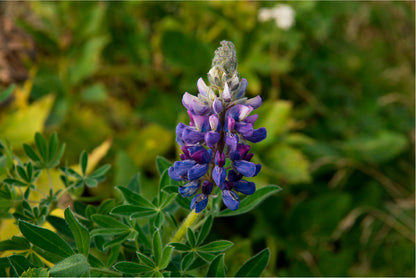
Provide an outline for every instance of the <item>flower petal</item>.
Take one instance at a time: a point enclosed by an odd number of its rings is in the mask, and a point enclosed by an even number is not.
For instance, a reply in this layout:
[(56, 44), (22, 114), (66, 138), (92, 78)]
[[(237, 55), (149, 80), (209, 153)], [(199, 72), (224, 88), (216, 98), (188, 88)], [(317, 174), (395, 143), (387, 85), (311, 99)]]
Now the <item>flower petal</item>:
[(198, 181), (193, 181), (188, 183), (183, 186), (179, 187), (179, 193), (180, 193), (182, 197), (189, 197), (195, 194), (198, 190), (200, 186), (200, 182)]
[(233, 189), (244, 194), (249, 195), (254, 193), (256, 189), (255, 184), (252, 182), (250, 182), (245, 180), (241, 180), (236, 182), (233, 184)]
[(233, 119), (237, 121), (241, 121), (245, 119), (251, 112), (253, 109), (252, 107), (248, 105), (238, 104), (236, 105), (235, 105), (228, 110), (228, 116), (233, 118)]
[(255, 115), (248, 116), (244, 121), (248, 123), (254, 124), (256, 121), (258, 117), (258, 114), (253, 114)]
[(200, 164), (205, 164), (211, 161), (211, 156), (207, 150), (204, 147), (200, 146), (193, 146), (195, 147), (190, 147), (188, 150), (191, 158)]
[(216, 165), (220, 166), (218, 167), (223, 167), (225, 163), (225, 156), (223, 152), (220, 153), (219, 151), (216, 152), (215, 161)]
[(211, 107), (196, 97), (186, 92), (183, 97), (182, 102), (185, 107), (194, 115), (204, 115), (211, 111)]
[(223, 109), (223, 105), (221, 101), (216, 97), (215, 98), (213, 102), (213, 111), (217, 114), (219, 114)]
[(229, 146), (231, 150), (235, 150), (237, 148), (238, 140), (238, 136), (234, 134), (230, 133), (226, 133), (225, 139), (226, 141), (226, 145), (228, 145)]
[(262, 104), (262, 100), (260, 96), (256, 96), (256, 97), (251, 98), (246, 101), (246, 104), (251, 106), (254, 110), (255, 109), (259, 108)]
[(195, 212), (198, 213), (200, 212), (207, 206), (208, 202), (208, 196), (203, 194), (198, 194), (192, 199), (190, 208), (193, 210), (195, 209)]
[(242, 78), (240, 83), (240, 87), (238, 92), (236, 96), (237, 99), (242, 97), (244, 94), (248, 84), (247, 80), (244, 78)]
[(252, 177), (255, 175), (256, 171), (256, 166), (254, 163), (243, 160), (238, 160), (233, 162), (233, 164), (237, 171), (243, 175), (247, 177)]
[(235, 171), (233, 170), (229, 170), (228, 175), (227, 177), (228, 181), (233, 182), (240, 180), (243, 176)]
[(188, 174), (188, 179), (191, 180), (196, 180), (203, 176), (204, 176), (208, 169), (208, 164), (196, 164), (191, 168), (189, 169)]
[(198, 79), (197, 84), (198, 89), (199, 93), (205, 96), (207, 96), (208, 87), (203, 80), (202, 77)]
[(202, 190), (201, 190), (204, 195), (208, 195), (211, 194), (213, 187), (213, 183), (208, 181), (204, 181), (204, 182), (202, 186)]
[(184, 178), (177, 174), (173, 166), (171, 166), (168, 171), (169, 177), (174, 180), (176, 181), (180, 181), (184, 180)]
[(222, 95), (223, 99), (226, 101), (232, 100), (231, 99), (231, 93), (227, 82), (225, 82), (224, 89)]
[(182, 140), (186, 143), (191, 144), (195, 144), (203, 140), (204, 140), (204, 133), (198, 131), (191, 127), (186, 127), (183, 131), (182, 136)]
[(267, 130), (263, 127), (255, 130), (254, 130), (252, 135), (250, 136), (244, 137), (249, 141), (255, 143), (259, 142), (263, 140), (267, 137)]
[(194, 160), (184, 160), (182, 161), (176, 161), (173, 166), (176, 173), (180, 176), (186, 176), (188, 172), (196, 163)]
[(210, 132), (205, 133), (205, 141), (208, 147), (213, 147), (220, 139), (220, 134), (218, 132), (214, 131), (210, 131)]
[(194, 115), (193, 117), (193, 121), (195, 126), (198, 130), (202, 132), (206, 132), (206, 131), (210, 130), (209, 116), (200, 116)]
[(213, 170), (212, 173), (212, 177), (215, 182), (217, 186), (222, 187), (223, 184), (226, 178), (226, 170), (222, 167), (218, 167), (220, 166), (216, 165)]
[(230, 190), (223, 190), (222, 192), (222, 196), (224, 204), (231, 210), (235, 210), (238, 209), (240, 201), (238, 195), (234, 192)]
[(235, 130), (241, 134), (245, 137), (250, 136), (253, 134), (253, 125), (251, 123), (241, 122), (236, 122), (235, 126)]
[(211, 128), (212, 131), (218, 131), (220, 130), (219, 119), (217, 115), (212, 115), (209, 117), (209, 121)]

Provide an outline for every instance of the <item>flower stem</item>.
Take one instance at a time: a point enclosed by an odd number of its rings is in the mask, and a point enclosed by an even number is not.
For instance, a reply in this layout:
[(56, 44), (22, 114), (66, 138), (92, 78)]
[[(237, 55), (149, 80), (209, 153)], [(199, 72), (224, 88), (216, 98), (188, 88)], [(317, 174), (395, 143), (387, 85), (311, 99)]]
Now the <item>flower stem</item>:
[(189, 227), (195, 222), (199, 215), (198, 213), (195, 213), (195, 209), (194, 211), (193, 209), (183, 222), (182, 224), (174, 235), (171, 240), (171, 242), (179, 242), (184, 236), (186, 232), (188, 227)]

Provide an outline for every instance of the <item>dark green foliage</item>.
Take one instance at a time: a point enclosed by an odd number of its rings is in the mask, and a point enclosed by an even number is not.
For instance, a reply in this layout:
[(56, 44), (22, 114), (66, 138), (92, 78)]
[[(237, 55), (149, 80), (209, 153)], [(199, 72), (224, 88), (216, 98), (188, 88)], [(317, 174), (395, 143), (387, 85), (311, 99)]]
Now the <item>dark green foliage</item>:
[[(27, 85), (0, 83), (0, 204), (1, 236), (0, 276), (42, 277), (53, 274), (40, 258), (44, 258), (76, 276), (132, 276), (233, 276), (410, 276), (415, 276), (414, 180), (414, 83), (414, 4), (410, 2), (287, 2), (295, 11), (294, 25), (286, 30), (277, 27), (274, 19), (262, 22), (259, 17), (260, 8), (273, 8), (281, 2), (92, 2), (88, 3), (33, 1), (23, 5), (7, 2), (0, 4), (13, 14), (12, 22), (34, 40), (37, 61), (26, 59), (26, 50), (13, 48), (17, 45), (28, 45), (28, 41), (18, 41), (2, 51), (7, 57), (21, 57), (30, 73)], [(253, 162), (263, 164), (261, 174), (251, 180), (258, 186), (256, 193), (242, 200), (238, 211), (224, 209), (220, 196), (211, 200), (208, 209), (184, 235), (179, 243), (170, 241), (189, 211), (190, 199), (177, 194), (180, 183), (170, 180), (166, 170), (177, 157), (175, 126), (187, 118), (180, 101), (184, 91), (196, 94), (198, 77), (206, 78), (214, 50), (224, 38), (236, 45), (240, 76), (248, 80), (247, 97), (261, 95), (263, 101), (256, 127), (266, 126), (269, 138), (252, 148)], [(113, 143), (95, 170), (86, 171), (95, 161), (90, 152), (110, 137)], [(53, 97), (51, 106), (35, 107), (45, 97)], [(0, 77), (17, 63), (0, 65)], [(154, 239), (158, 232), (161, 244), (155, 258)], [(20, 236), (9, 234), (19, 232), (17, 224), (23, 230)], [(45, 115), (36, 125), (36, 117), (41, 114)]]

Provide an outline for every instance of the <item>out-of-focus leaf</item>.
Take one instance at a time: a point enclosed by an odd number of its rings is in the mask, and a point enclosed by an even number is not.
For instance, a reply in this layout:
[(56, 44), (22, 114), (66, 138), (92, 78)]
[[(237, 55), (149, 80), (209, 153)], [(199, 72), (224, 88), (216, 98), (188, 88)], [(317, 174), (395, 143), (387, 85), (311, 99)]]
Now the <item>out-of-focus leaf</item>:
[(99, 64), (99, 56), (102, 50), (109, 40), (108, 36), (98, 36), (89, 39), (82, 47), (80, 56), (73, 59), (74, 63), (70, 67), (68, 71), (70, 83), (73, 85), (75, 85), (85, 79), (92, 75), (98, 68)]
[(87, 102), (97, 103), (104, 102), (107, 98), (107, 92), (105, 87), (101, 84), (94, 84), (84, 89), (81, 93), (82, 99)]
[(373, 135), (365, 135), (357, 136), (349, 140), (342, 143), (342, 148), (347, 154), (361, 161), (377, 164), (388, 162), (404, 151), (408, 143), (405, 135), (393, 131), (383, 130)]
[(10, 250), (25, 250), (30, 248), (30, 245), (28, 241), (23, 237), (21, 237), (13, 236), (12, 239), (10, 239), (4, 240), (0, 242), (0, 252)]
[(159, 172), (159, 173), (161, 176), (163, 172), (171, 166), (172, 166), (172, 163), (165, 158), (161, 156), (157, 156), (156, 159), (157, 168)]
[(0, 103), (4, 101), (13, 93), (15, 86), (13, 83), (12, 85), (11, 85), (5, 90), (1, 92), (0, 93)]
[(88, 271), (90, 267), (86, 257), (84, 255), (80, 254), (75, 254), (60, 262), (51, 268), (49, 272), (51, 276), (56, 277), (74, 277), (79, 276)]
[(278, 192), (283, 189), (282, 188), (276, 185), (270, 185), (266, 186), (256, 190), (253, 194), (248, 196), (241, 201), (239, 209), (232, 211), (228, 209), (224, 210), (220, 212), (219, 216), (232, 216), (242, 214), (247, 212), (253, 209), (254, 208), (266, 198), (273, 194), (274, 194)]
[(48, 95), (26, 107), (10, 114), (6, 117), (3, 117), (0, 123), (0, 139), (7, 139), (11, 143), (13, 147), (20, 147), (23, 142), (30, 143), (33, 139), (33, 134), (43, 131), (44, 124), (50, 112), (54, 99), (54, 95)]
[(270, 255), (270, 252), (268, 247), (251, 258), (246, 262), (244, 264), (237, 272), (234, 277), (259, 277), (266, 267), (268, 263)]
[(309, 172), (309, 161), (301, 151), (290, 146), (286, 144), (277, 144), (269, 149), (264, 155), (264, 161), (268, 168), (272, 169), (280, 178), (290, 183), (295, 184), (293, 183), (309, 182), (311, 179)]

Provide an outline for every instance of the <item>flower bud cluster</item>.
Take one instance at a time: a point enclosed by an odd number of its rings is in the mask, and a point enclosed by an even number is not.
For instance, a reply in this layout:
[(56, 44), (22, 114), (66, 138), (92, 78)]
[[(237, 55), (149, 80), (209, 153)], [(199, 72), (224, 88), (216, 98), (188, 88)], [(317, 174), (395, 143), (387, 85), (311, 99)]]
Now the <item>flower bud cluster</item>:
[(255, 193), (256, 188), (254, 183), (242, 178), (247, 177), (254, 177), (259, 173), (261, 166), (250, 161), (254, 154), (249, 153), (250, 147), (247, 142), (255, 143), (264, 140), (268, 136), (265, 128), (254, 129), (253, 125), (257, 119), (258, 115), (250, 115), (252, 111), (261, 106), (262, 101), (259, 96), (248, 99), (244, 96), (247, 85), (247, 79), (239, 79), (236, 55), (234, 45), (227, 41), (222, 41), (221, 46), (216, 50), (211, 69), (208, 74), (209, 87), (201, 77), (197, 83), (199, 94), (194, 96), (186, 92), (183, 97), (182, 102), (188, 112), (190, 119), (189, 125), (180, 122), (176, 128), (176, 141), (182, 148), (181, 160), (175, 162), (173, 166), (169, 168), (169, 176), (175, 181), (185, 181), (184, 185), (179, 188), (179, 193), (184, 197), (194, 196), (191, 203), (191, 209), (198, 213), (207, 206), (209, 196), (212, 192), (214, 184), (221, 189), (223, 202), (229, 209), (234, 210), (238, 209), (240, 202), (236, 191), (247, 195)]

